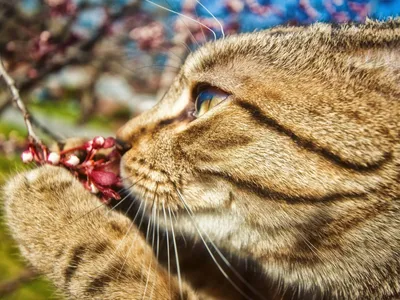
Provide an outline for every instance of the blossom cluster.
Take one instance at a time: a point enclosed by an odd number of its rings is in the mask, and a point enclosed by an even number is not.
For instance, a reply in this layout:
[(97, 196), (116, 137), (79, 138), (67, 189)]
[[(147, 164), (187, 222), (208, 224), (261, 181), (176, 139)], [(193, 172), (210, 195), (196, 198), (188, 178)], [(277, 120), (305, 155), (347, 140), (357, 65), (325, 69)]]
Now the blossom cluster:
[(120, 200), (120, 195), (116, 190), (120, 189), (122, 185), (121, 179), (119, 175), (119, 170), (120, 154), (117, 149), (115, 139), (111, 137), (106, 138), (98, 136), (79, 146), (63, 150), (59, 152), (51, 151), (46, 146), (30, 143), (25, 151), (21, 155), (23, 162), (27, 163), (34, 162), (40, 165), (45, 164), (49, 164), (66, 168), (77, 178), (81, 181), (85, 188), (94, 194), (98, 195), (104, 203), (108, 203), (112, 199)]

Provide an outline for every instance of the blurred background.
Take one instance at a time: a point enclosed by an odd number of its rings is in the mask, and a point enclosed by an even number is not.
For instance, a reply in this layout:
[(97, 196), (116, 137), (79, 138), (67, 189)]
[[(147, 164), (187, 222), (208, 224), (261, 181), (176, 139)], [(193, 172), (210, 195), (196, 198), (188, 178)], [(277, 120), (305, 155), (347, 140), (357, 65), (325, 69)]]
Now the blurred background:
[[(62, 138), (80, 135), (91, 137), (98, 135), (110, 135), (130, 118), (149, 108), (163, 95), (181, 66), (187, 54), (206, 42), (230, 34), (253, 31), (278, 25), (303, 25), (319, 21), (336, 23), (355, 22), (364, 22), (366, 18), (381, 19), (398, 16), (400, 12), (400, 0), (240, 0), (156, 0), (152, 1), (112, 0), (0, 0), (0, 56), (8, 72), (14, 79), (24, 102), (34, 117), (35, 123), (44, 132), (49, 131)], [(25, 265), (3, 224), (0, 224), (0, 299), (59, 299), (51, 285), (37, 275)], [(0, 77), (0, 185), (14, 172), (23, 167), (19, 157), (27, 142), (26, 133), (22, 115), (13, 107), (9, 91)]]

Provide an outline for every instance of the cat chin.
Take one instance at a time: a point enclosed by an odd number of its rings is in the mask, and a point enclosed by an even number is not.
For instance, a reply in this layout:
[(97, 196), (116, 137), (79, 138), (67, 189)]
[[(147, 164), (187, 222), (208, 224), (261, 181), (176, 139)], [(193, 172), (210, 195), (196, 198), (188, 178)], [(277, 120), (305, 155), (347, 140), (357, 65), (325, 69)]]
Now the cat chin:
[(237, 254), (249, 246), (251, 237), (248, 233), (244, 219), (239, 216), (226, 212), (199, 212), (192, 215), (186, 214), (181, 214), (177, 216), (174, 226), (178, 232), (182, 232), (185, 236), (196, 237), (199, 241), (203, 240), (205, 242), (214, 244), (219, 248), (228, 250), (231, 252), (237, 252)]

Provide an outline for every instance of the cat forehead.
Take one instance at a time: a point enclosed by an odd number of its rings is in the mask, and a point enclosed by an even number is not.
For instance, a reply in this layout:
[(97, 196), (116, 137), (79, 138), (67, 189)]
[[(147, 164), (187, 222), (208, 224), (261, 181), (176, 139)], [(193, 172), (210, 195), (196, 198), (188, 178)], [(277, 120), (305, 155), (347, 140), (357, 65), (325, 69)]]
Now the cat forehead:
[(253, 33), (230, 36), (226, 38), (205, 44), (195, 52), (188, 56), (183, 69), (184, 73), (198, 72), (207, 71), (215, 67), (228, 64), (237, 59), (244, 56), (247, 60), (256, 57), (262, 53), (269, 44), (278, 43), (280, 38), (272, 35), (269, 31), (262, 31)]
[(318, 23), (305, 27), (278, 27), (257, 32), (235, 35), (206, 44), (190, 55), (182, 69), (184, 74), (207, 71), (218, 66), (225, 66), (233, 62), (239, 63), (243, 60), (257, 62), (261, 60), (265, 63), (272, 62), (278, 65), (286, 66), (296, 60), (296, 68), (309, 61), (310, 55), (318, 59), (315, 54), (321, 55), (321, 59), (332, 54), (332, 50), (347, 52), (385, 47), (398, 49), (400, 45), (400, 18), (384, 22), (380, 22), (368, 20), (364, 25), (340, 25)]

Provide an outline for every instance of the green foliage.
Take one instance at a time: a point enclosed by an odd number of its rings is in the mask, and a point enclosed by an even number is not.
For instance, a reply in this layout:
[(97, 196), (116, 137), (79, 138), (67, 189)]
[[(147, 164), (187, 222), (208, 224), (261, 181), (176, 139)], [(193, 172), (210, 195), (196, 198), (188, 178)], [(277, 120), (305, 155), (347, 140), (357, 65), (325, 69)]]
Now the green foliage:
[(58, 118), (71, 123), (75, 123), (79, 120), (80, 114), (80, 109), (78, 101), (71, 99), (65, 99), (57, 101), (51, 101), (33, 102), (28, 106), (33, 115), (36, 113), (40, 113), (49, 117), (53, 117)]
[[(79, 102), (78, 100), (65, 98), (64, 100), (51, 101), (33, 102), (28, 106), (33, 115), (39, 114), (59, 119), (72, 125), (79, 123), (82, 114)], [(85, 127), (102, 130), (107, 130), (119, 128), (122, 124), (131, 118), (130, 113), (128, 109), (120, 109), (110, 114), (112, 115), (105, 116), (97, 114), (91, 114), (85, 124)]]
[(0, 121), (0, 134), (3, 134), (8, 137), (11, 132), (14, 132), (18, 134), (18, 135), (25, 136), (26, 134), (26, 129), (20, 127), (13, 124), (8, 123)]

